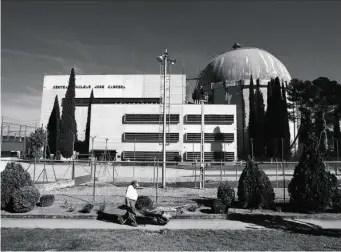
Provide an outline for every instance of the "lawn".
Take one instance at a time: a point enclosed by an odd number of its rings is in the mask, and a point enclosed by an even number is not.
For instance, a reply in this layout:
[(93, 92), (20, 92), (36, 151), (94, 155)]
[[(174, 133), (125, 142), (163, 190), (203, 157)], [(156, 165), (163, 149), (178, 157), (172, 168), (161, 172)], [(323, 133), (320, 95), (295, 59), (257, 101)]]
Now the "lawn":
[(301, 251), (314, 250), (340, 250), (340, 238), (324, 236), (317, 236), (293, 233), (275, 230), (263, 231), (256, 230), (252, 231), (212, 230), (164, 230), (155, 232), (138, 230), (72, 230), (58, 229), (54, 230), (38, 229), (16, 229), (1, 229), (1, 250), (33, 250), (37, 251), (52, 250), (61, 250), (65, 251), (74, 250), (83, 250), (110, 251), (127, 250), (149, 251), (182, 250), (180, 251), (224, 250), (297, 250)]

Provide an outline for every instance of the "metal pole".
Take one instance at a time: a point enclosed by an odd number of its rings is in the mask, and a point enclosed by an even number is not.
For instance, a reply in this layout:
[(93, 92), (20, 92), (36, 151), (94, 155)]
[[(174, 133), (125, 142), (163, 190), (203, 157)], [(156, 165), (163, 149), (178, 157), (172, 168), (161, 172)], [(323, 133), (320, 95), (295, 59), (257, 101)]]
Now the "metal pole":
[(251, 150), (252, 160), (254, 157), (253, 144), (253, 138), (251, 138)]
[[(340, 162), (339, 157), (339, 151), (338, 142), (338, 138), (336, 141), (337, 152), (338, 166)], [(335, 175), (337, 176), (337, 173), (338, 169), (337, 167), (335, 172), (336, 174)]]
[(201, 142), (200, 153), (201, 151), (200, 160), (200, 188), (203, 189), (204, 187), (204, 180), (203, 176), (204, 170), (204, 161), (205, 163), (204, 156), (204, 142), (205, 144), (204, 137), (204, 102), (205, 101), (201, 100)]
[(279, 188), (278, 177), (278, 163), (276, 163), (276, 180), (277, 188)]
[(115, 163), (114, 162), (112, 163), (113, 167), (113, 184), (114, 186), (115, 178)]
[(154, 156), (153, 170), (153, 184), (155, 187), (155, 180), (156, 182), (155, 176), (156, 174), (155, 167), (156, 169), (155, 165), (156, 167), (155, 159), (156, 159)]
[(35, 179), (36, 167), (36, 159), (34, 156), (34, 165), (33, 178), (33, 185), (35, 183)]
[(27, 135), (27, 127), (25, 124), (25, 128), (24, 143), (24, 150), (25, 160), (26, 158), (26, 149), (27, 145), (26, 147)]
[(165, 51), (163, 65), (164, 63), (164, 78), (163, 101), (163, 143), (162, 147), (163, 155), (162, 174), (162, 187), (165, 188), (166, 188), (165, 174), (166, 166), (166, 84), (167, 66), (168, 61), (167, 48)]
[(158, 185), (159, 171), (159, 160), (158, 160), (156, 168), (156, 205), (158, 201)]
[(95, 202), (95, 192), (96, 178), (95, 173), (96, 175), (96, 162), (94, 162), (94, 171), (93, 186), (93, 205)]
[(133, 172), (133, 178), (135, 178), (135, 163), (136, 161), (135, 156), (135, 152), (136, 148), (135, 150), (136, 146), (136, 137), (134, 140), (134, 157)]
[(44, 150), (44, 172), (47, 178), (46, 169), (46, 156), (47, 142), (47, 136), (48, 132), (46, 127), (45, 133), (45, 137)]
[(220, 170), (220, 179), (222, 182), (222, 161), (221, 159)]
[(197, 180), (196, 174), (197, 168), (196, 170), (197, 164), (197, 159), (195, 159), (194, 167), (195, 175), (195, 183), (194, 181), (195, 185), (195, 189), (196, 187), (196, 178)]

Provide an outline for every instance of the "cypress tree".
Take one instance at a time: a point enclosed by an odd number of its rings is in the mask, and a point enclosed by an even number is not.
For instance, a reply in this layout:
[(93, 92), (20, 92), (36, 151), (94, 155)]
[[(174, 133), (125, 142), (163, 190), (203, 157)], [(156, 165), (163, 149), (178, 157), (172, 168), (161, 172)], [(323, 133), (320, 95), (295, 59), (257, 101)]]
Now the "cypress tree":
[(48, 150), (50, 154), (54, 154), (55, 155), (58, 149), (58, 145), (60, 130), (60, 111), (58, 99), (58, 96), (56, 95), (52, 112), (51, 113), (47, 127), (48, 133)]
[(251, 140), (255, 140), (256, 134), (257, 136), (256, 121), (255, 100), (254, 87), (254, 85), (252, 75), (251, 76), (249, 88), (249, 122), (248, 126), (249, 138), (249, 146), (250, 144), (249, 152), (251, 155), (251, 148), (254, 148), (255, 147)]
[(255, 108), (256, 128), (255, 145), (254, 143), (255, 149), (254, 147), (255, 156), (259, 157), (264, 155), (265, 141), (265, 134), (264, 130), (265, 124), (265, 108), (263, 95), (260, 89), (260, 82), (258, 78), (257, 80), (255, 96)]
[(77, 141), (77, 126), (75, 118), (75, 73), (73, 68), (72, 68), (69, 80), (69, 84), (64, 98), (62, 104), (62, 113), (60, 125), (60, 134), (59, 147), (61, 155), (65, 158), (69, 158), (73, 155), (72, 151), (74, 150), (74, 145)]
[(289, 120), (288, 109), (286, 93), (286, 88), (284, 84), (284, 82), (282, 82), (282, 88), (281, 86), (282, 96), (282, 106), (283, 126), (283, 130), (282, 134), (283, 140), (283, 150), (284, 156), (286, 156), (290, 154), (290, 135)]
[(269, 83), (268, 82), (267, 93), (267, 107), (265, 115), (265, 125), (264, 129), (265, 129), (266, 150), (267, 156), (270, 158), (274, 157), (275, 153), (276, 153), (275, 149), (274, 140), (274, 128), (275, 126), (274, 117), (276, 113), (275, 108), (273, 93), (274, 91), (274, 79), (271, 79)]
[(90, 96), (88, 108), (87, 122), (86, 124), (85, 141), (85, 146), (86, 150), (83, 150), (88, 153), (89, 152), (90, 142), (90, 130), (91, 114), (91, 106), (93, 102), (94, 96), (93, 90), (92, 89)]
[[(340, 141), (341, 137), (340, 122), (340, 108), (338, 108), (334, 110), (333, 126), (334, 148), (334, 152), (337, 154), (341, 153), (340, 152)], [(339, 153), (336, 152), (339, 151)]]

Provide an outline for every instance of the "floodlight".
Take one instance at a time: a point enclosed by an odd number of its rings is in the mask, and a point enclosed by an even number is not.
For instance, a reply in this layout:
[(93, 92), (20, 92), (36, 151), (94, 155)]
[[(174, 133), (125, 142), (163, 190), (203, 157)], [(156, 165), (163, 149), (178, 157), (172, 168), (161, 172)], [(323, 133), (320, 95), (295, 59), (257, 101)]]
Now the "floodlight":
[(156, 59), (160, 62), (162, 63), (164, 59), (163, 60), (163, 56), (158, 56)]
[(174, 65), (176, 63), (176, 59), (174, 59), (170, 58), (169, 60), (172, 65)]

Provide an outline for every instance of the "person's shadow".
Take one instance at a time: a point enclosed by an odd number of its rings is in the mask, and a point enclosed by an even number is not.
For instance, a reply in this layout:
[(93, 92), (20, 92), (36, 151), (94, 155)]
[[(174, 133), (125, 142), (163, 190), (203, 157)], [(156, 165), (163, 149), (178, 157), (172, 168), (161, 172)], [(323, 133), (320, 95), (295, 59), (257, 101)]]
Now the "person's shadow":
[(219, 161), (224, 160), (224, 155), (223, 148), (224, 136), (222, 132), (221, 134), (220, 128), (218, 125), (216, 128), (215, 126), (213, 133), (214, 141), (215, 142), (211, 143), (211, 150), (213, 153), (214, 162), (215, 161)]
[[(118, 220), (118, 218), (122, 215), (108, 213), (101, 211), (99, 211), (98, 210), (97, 215), (98, 213), (97, 220), (101, 221), (114, 223), (119, 224), (121, 223)], [(136, 220), (139, 226), (140, 225), (159, 225), (153, 221), (153, 218), (149, 217), (141, 216), (141, 213), (139, 217), (139, 215), (136, 216)], [(125, 206), (121, 206), (117, 208), (124, 210), (126, 209)]]

